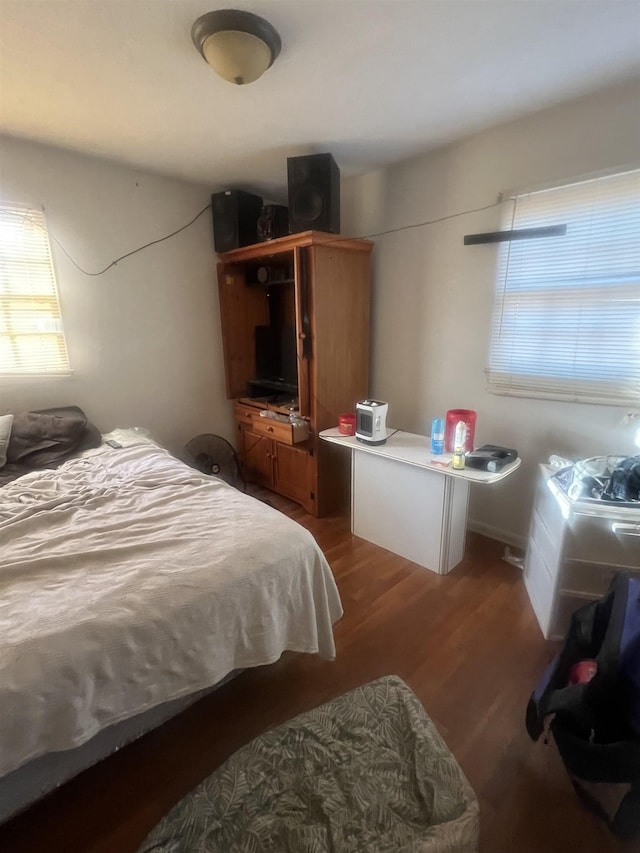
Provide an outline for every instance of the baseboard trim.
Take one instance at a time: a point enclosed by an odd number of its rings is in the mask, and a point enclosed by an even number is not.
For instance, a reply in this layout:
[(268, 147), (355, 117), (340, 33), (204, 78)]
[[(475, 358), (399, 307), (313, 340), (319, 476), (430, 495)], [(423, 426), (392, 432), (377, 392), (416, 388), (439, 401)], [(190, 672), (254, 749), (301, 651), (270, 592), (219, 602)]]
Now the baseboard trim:
[(521, 536), (485, 523), (469, 520), (468, 523), (468, 529), (481, 534), (489, 538), (499, 541), (517, 548), (523, 551), (526, 550), (526, 537)]

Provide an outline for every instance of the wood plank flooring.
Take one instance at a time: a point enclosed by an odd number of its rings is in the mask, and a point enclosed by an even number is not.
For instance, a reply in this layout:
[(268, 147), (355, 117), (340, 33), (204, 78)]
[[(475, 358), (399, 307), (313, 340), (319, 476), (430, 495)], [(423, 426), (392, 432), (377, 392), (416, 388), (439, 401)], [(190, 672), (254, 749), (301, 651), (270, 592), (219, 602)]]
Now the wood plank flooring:
[(399, 674), (419, 697), (467, 775), (481, 802), (481, 853), (608, 853), (640, 850), (640, 845), (616, 841), (578, 802), (553, 744), (531, 743), (523, 726), (527, 698), (555, 648), (543, 640), (517, 569), (503, 562), (501, 544), (470, 533), (464, 562), (449, 575), (442, 578), (350, 534), (346, 518), (313, 519), (284, 499), (269, 495), (271, 503), (310, 529), (326, 554), (338, 582), (346, 614), (336, 627), (337, 659), (332, 662), (287, 653), (276, 665), (246, 672), (165, 725), (101, 762), (0, 829), (0, 852), (19, 853), (132, 853), (163, 813), (238, 748), (258, 734), (353, 687), (386, 674)]

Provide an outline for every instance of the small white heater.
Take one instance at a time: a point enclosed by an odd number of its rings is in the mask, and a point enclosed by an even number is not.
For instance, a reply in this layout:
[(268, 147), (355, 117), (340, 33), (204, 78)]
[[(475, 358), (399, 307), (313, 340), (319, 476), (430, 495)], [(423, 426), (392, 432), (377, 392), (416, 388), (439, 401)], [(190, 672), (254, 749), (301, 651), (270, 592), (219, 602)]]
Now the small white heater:
[(388, 409), (388, 403), (382, 401), (368, 399), (356, 403), (356, 439), (362, 442), (374, 445), (380, 445), (385, 443), (387, 439), (386, 426), (386, 420)]

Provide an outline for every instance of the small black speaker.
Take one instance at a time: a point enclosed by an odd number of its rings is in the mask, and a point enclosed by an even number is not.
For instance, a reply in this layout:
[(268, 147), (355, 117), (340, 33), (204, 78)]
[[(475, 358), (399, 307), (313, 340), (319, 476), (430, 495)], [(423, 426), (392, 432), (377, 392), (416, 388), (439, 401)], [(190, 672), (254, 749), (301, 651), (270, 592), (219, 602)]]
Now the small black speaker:
[(268, 241), (280, 237), (288, 235), (289, 231), (288, 220), (288, 208), (282, 205), (270, 204), (263, 206), (257, 221), (257, 233), (258, 241)]
[(263, 199), (256, 195), (238, 190), (226, 190), (212, 195), (212, 212), (214, 235), (214, 244), (216, 252), (222, 253), (257, 242), (257, 221), (263, 205)]
[(338, 166), (330, 153), (287, 158), (288, 180), (289, 224), (290, 234), (313, 229), (338, 234), (340, 231), (340, 174)]

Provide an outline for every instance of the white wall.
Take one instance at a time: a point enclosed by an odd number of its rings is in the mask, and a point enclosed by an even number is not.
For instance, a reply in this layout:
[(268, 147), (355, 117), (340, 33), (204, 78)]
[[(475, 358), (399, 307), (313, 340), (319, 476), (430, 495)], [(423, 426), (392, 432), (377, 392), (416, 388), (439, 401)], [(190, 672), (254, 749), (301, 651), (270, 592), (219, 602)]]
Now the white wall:
[[(177, 452), (189, 438), (204, 431), (232, 436), (231, 408), (225, 394), (211, 215), (208, 210), (195, 224), (177, 236), (128, 258), (100, 277), (89, 277), (78, 271), (54, 242), (52, 247), (73, 376), (39, 380), (0, 379), (0, 412), (77, 403), (103, 432), (117, 426), (145, 425), (162, 444)], [(100, 270), (116, 257), (178, 229), (210, 202), (209, 189), (137, 171), (101, 160), (6, 137), (0, 144), (0, 195), (13, 201), (45, 206), (49, 228), (76, 261), (88, 271)]]
[[(372, 395), (390, 401), (390, 426), (428, 435), (432, 418), (458, 406), (477, 410), (476, 444), (493, 443), (517, 448), (523, 459), (522, 469), (501, 485), (473, 488), (469, 513), (472, 526), (506, 540), (521, 544), (527, 533), (538, 463), (554, 452), (576, 458), (607, 453), (634, 453), (633, 430), (620, 424), (624, 411), (619, 408), (494, 396), (486, 392), (484, 372), (488, 350), (497, 250), (495, 246), (463, 247), (463, 235), (500, 228), (498, 208), (375, 238), (372, 319)], [(344, 183), (343, 232), (363, 236), (488, 205), (495, 201), (499, 192), (554, 181), (562, 181), (606, 168), (633, 163), (640, 157), (640, 83), (624, 84), (490, 130), (430, 154)]]

